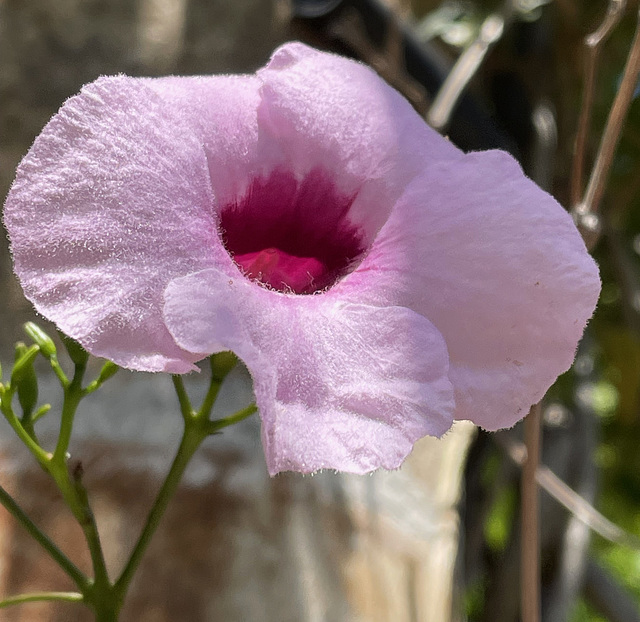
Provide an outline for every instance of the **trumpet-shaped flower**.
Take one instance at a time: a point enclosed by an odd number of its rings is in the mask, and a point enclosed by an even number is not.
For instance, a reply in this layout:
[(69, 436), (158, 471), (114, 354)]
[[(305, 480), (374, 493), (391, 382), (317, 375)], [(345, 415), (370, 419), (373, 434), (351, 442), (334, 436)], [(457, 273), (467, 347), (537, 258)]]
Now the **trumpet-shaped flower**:
[(136, 79), (122, 76), (98, 79), (68, 101), (42, 132), (20, 166), (4, 210), (17, 275), (34, 307), (92, 353), (131, 369), (185, 373), (210, 353), (231, 349), (243, 359), (253, 378), (269, 472), (289, 469), (307, 472), (326, 467), (356, 472), (397, 467), (422, 435), (442, 436), (455, 419), (469, 419), (489, 430), (512, 426), (572, 362), (578, 341), (599, 295), (599, 274), (569, 216), (551, 197), (526, 178), (512, 157), (500, 152), (465, 154), (429, 128), (398, 93), (363, 65), (295, 43), (284, 45), (256, 75)]

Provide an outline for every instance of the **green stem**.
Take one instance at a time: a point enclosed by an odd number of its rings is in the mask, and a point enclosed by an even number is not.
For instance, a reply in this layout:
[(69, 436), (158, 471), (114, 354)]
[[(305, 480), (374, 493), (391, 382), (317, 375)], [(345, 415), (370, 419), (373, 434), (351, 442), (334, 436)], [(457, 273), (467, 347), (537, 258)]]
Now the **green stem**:
[(35, 420), (32, 413), (24, 413), (23, 417), (20, 420), (22, 426), (25, 431), (33, 440), (39, 447), (40, 445), (38, 438), (36, 434), (34, 424)]
[(81, 593), (73, 592), (35, 592), (37, 593), (24, 594), (6, 598), (4, 600), (0, 600), (0, 608), (3, 608), (15, 605), (32, 602), (47, 601), (81, 602), (85, 599)]
[(241, 421), (258, 411), (256, 404), (252, 404), (228, 417), (208, 422), (208, 426), (209, 434), (215, 434), (221, 429)]
[(52, 558), (74, 582), (80, 590), (84, 591), (88, 584), (88, 580), (85, 576), (67, 557), (33, 522), (19, 506), (6, 490), (0, 486), (0, 502), (9, 512), (46, 551)]
[(65, 388), (69, 385), (69, 381), (66, 375), (60, 365), (56, 357), (52, 356), (50, 359), (50, 363), (51, 367), (58, 379), (62, 387)]
[(0, 403), (0, 407), (6, 419), (23, 443), (41, 465), (46, 469), (51, 457), (50, 454), (43, 450), (25, 429), (13, 410), (12, 405), (12, 400), (14, 393), (12, 388), (3, 394)]
[(221, 382), (216, 380), (212, 377), (209, 388), (199, 411), (200, 414), (205, 416), (208, 418), (212, 410), (221, 386)]
[(13, 394), (11, 390), (2, 396), (2, 411), (20, 438), (56, 483), (67, 505), (82, 529), (90, 552), (94, 574), (93, 582), (89, 582), (28, 518), (7, 494), (0, 499), (9, 510), (28, 529), (31, 534), (54, 558), (59, 564), (74, 580), (83, 593), (85, 602), (94, 609), (99, 620), (105, 615), (104, 621), (117, 620), (118, 607), (114, 609), (111, 586), (95, 520), (86, 491), (81, 481), (82, 469), (80, 464), (70, 474), (67, 462), (68, 458), (67, 451), (69, 446), (75, 415), (79, 404), (84, 395), (82, 384), (87, 362), (76, 362), (72, 381), (63, 384), (63, 401), (60, 431), (54, 454), (46, 453), (24, 428), (15, 415), (11, 405)]
[(94, 515), (90, 506), (86, 491), (81, 481), (82, 469), (80, 464), (70, 475), (67, 460), (67, 452), (69, 445), (76, 411), (81, 400), (84, 396), (82, 382), (86, 368), (86, 363), (76, 363), (73, 379), (64, 389), (64, 397), (59, 438), (54, 452), (47, 469), (56, 482), (66, 502), (83, 531), (91, 556), (94, 573), (94, 579), (98, 590), (109, 585), (108, 575)]
[(62, 460), (52, 460), (49, 466), (49, 472), (55, 481), (74, 517), (82, 529), (90, 552), (94, 573), (95, 583), (101, 586), (108, 585), (109, 581), (105, 562), (94, 515), (89, 504), (87, 494), (81, 482), (81, 468), (71, 476), (64, 456)]
[[(206, 397), (199, 412), (194, 412), (180, 376), (173, 376), (173, 380), (179, 400), (184, 421), (183, 436), (169, 472), (161, 488), (151, 509), (144, 527), (131, 555), (121, 575), (114, 585), (114, 590), (120, 600), (123, 600), (131, 581), (173, 495), (177, 489), (187, 466), (195, 452), (207, 437), (232, 424), (242, 420), (254, 413), (257, 409), (254, 404), (226, 418), (215, 421), (209, 421), (210, 408)], [(217, 389), (211, 387), (220, 384), (222, 379), (212, 374), (210, 389), (207, 398), (214, 390), (217, 394)]]
[(0, 501), (43, 547), (74, 581), (82, 593), (38, 593), (12, 597), (0, 602), (0, 607), (38, 600), (58, 600), (81, 601), (94, 611), (96, 622), (117, 622), (124, 599), (134, 575), (171, 499), (178, 487), (187, 466), (197, 449), (208, 436), (253, 414), (257, 409), (254, 403), (228, 417), (214, 421), (209, 418), (223, 380), (237, 360), (230, 352), (211, 356), (211, 377), (209, 389), (201, 407), (197, 412), (193, 409), (181, 377), (173, 375), (173, 382), (179, 401), (184, 424), (182, 439), (170, 469), (151, 509), (139, 538), (118, 580), (113, 585), (109, 580), (95, 519), (89, 503), (87, 493), (82, 483), (82, 468), (80, 464), (70, 473), (67, 454), (76, 410), (81, 400), (87, 393), (82, 384), (86, 363), (77, 361), (72, 382), (63, 383), (64, 397), (59, 438), (53, 455), (43, 451), (13, 413), (11, 404), (13, 393), (9, 391), (2, 396), (1, 407), (12, 427), (55, 481), (66, 503), (83, 530), (93, 562), (94, 579), (90, 580), (82, 574), (17, 505), (10, 495), (0, 488)]
[(32, 424), (34, 424), (51, 410), (51, 404), (44, 404), (37, 409), (32, 415), (31, 420)]
[(185, 422), (194, 415), (195, 411), (193, 409), (189, 398), (183, 383), (182, 376), (178, 375), (172, 375), (172, 379), (176, 393), (178, 398), (182, 416)]
[(69, 446), (76, 410), (83, 396), (82, 381), (86, 368), (86, 364), (76, 364), (75, 369), (74, 376), (70, 384), (64, 387), (64, 395), (60, 431), (57, 444), (53, 456), (53, 460), (58, 462), (64, 460)]
[(191, 458), (202, 442), (208, 436), (207, 421), (195, 416), (186, 419), (183, 437), (168, 474), (157, 496), (138, 541), (121, 575), (114, 585), (114, 589), (120, 598), (124, 598), (133, 576), (139, 565), (149, 543), (158, 526), (171, 498), (177, 489), (183, 474)]
[(88, 395), (93, 392), (94, 392), (99, 388), (110, 378), (118, 372), (120, 368), (114, 363), (110, 361), (106, 361), (103, 366), (97, 378), (86, 386), (82, 395)]
[(123, 603), (123, 599), (115, 591), (113, 586), (109, 583), (102, 585), (95, 583), (91, 587), (86, 593), (84, 599), (85, 604), (93, 610), (96, 622), (118, 622), (120, 610)]
[(83, 522), (80, 523), (90, 552), (94, 574), (95, 585), (106, 586), (110, 585), (107, 569), (94, 515), (88, 500), (88, 496), (86, 490), (78, 477), (74, 482), (74, 486), (77, 497), (83, 510)]
[(210, 383), (208, 391), (203, 401), (199, 412), (204, 416), (209, 418), (221, 387), (224, 380), (233, 367), (237, 364), (238, 358), (231, 352), (222, 352), (209, 356), (210, 372)]

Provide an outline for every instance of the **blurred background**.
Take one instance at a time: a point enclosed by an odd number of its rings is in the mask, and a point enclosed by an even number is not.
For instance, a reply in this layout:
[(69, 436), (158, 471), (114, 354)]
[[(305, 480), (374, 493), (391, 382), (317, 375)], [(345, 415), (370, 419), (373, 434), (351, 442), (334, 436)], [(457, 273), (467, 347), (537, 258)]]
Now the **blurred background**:
[[(266, 475), (256, 418), (209, 440), (191, 467), (135, 581), (122, 618), (133, 621), (271, 621), (516, 622), (519, 618), (519, 429), (488, 436), (460, 423), (444, 440), (424, 439), (401, 471), (357, 478), (327, 472), (311, 478), (288, 473), (271, 480)], [(294, 38), (368, 62), (463, 150), (503, 147), (519, 158), (528, 174), (569, 208), (572, 159), (583, 85), (584, 36), (599, 26), (609, 6), (605, 0), (515, 0), (511, 1), (357, 0), (0, 0), (0, 198), (6, 195), (18, 163), (51, 115), (85, 83), (105, 74), (153, 75), (251, 72), (265, 63), (276, 45)], [(573, 368), (551, 390), (544, 406), (542, 521), (543, 615), (544, 622), (633, 622), (640, 619), (640, 214), (640, 108), (634, 103), (615, 159), (597, 230), (599, 237), (595, 252), (603, 277), (603, 294)], [(179, 437), (180, 420), (169, 377), (121, 372), (83, 408), (72, 447), (72, 459), (81, 461), (112, 571), (116, 573), (133, 544)], [(80, 533), (44, 476), (3, 425), (0, 429), (0, 480), (82, 568), (90, 567)], [(44, 589), (71, 589), (66, 579), (2, 510), (0, 514), (0, 596)], [(588, 171), (616, 91), (636, 24), (637, 3), (629, 2), (622, 20), (601, 50), (586, 157)], [(12, 273), (5, 236), (0, 243), (0, 361), (8, 369), (24, 321), (35, 318)], [(1, 611), (0, 620), (91, 621), (91, 615), (77, 606), (34, 604)], [(227, 410), (252, 398), (245, 372), (236, 370), (221, 401)], [(469, 70), (437, 95), (457, 59), (463, 57)], [(43, 400), (60, 403), (53, 381), (41, 367)], [(54, 415), (42, 424), (44, 437), (57, 429)], [(202, 380), (193, 377), (189, 390), (202, 393)]]

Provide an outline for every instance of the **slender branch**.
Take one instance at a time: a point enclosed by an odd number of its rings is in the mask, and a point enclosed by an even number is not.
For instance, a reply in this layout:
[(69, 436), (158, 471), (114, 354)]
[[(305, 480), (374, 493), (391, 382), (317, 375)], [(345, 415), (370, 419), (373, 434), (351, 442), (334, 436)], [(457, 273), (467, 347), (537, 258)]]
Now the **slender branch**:
[(9, 512), (45, 550), (51, 557), (74, 582), (80, 590), (85, 590), (87, 586), (88, 581), (86, 577), (49, 538), (46, 534), (44, 534), (18, 505), (8, 492), (4, 488), (0, 486), (0, 502)]
[(59, 564), (75, 581), (85, 596), (87, 603), (91, 604), (94, 595), (101, 595), (110, 588), (110, 584), (96, 523), (86, 492), (81, 482), (82, 470), (80, 464), (70, 474), (67, 462), (67, 451), (69, 446), (75, 414), (83, 395), (82, 382), (86, 368), (86, 361), (75, 362), (75, 369), (72, 381), (63, 383), (63, 391), (64, 395), (60, 431), (55, 450), (52, 455), (42, 450), (23, 427), (15, 415), (11, 406), (12, 390), (2, 395), (2, 410), (5, 416), (16, 432), (56, 483), (67, 505), (82, 529), (91, 555), (94, 573), (94, 579), (91, 584), (30, 520), (6, 492), (0, 499), (5, 506), (27, 529), (30, 533), (54, 558)]
[(59, 363), (57, 357), (53, 356), (50, 359), (50, 363), (51, 367), (58, 379), (62, 387), (65, 388), (69, 385), (69, 381), (67, 377)]
[(114, 591), (120, 599), (124, 598), (130, 583), (139, 565), (151, 539), (155, 532), (173, 495), (177, 489), (187, 465), (195, 452), (208, 434), (202, 425), (194, 425), (187, 420), (182, 440), (175, 456), (169, 472), (155, 500), (139, 538), (124, 569), (114, 585)]
[(209, 422), (208, 430), (210, 434), (215, 434), (221, 429), (241, 421), (258, 411), (256, 404), (254, 403), (228, 417)]
[[(186, 468), (194, 453), (206, 438), (223, 428), (238, 422), (253, 414), (257, 409), (254, 403), (228, 417), (213, 422), (208, 419), (208, 412), (201, 408), (199, 412), (185, 418), (185, 426), (183, 436), (169, 472), (155, 500), (139, 538), (129, 559), (119, 578), (114, 585), (114, 592), (119, 599), (123, 599), (128, 587), (159, 524), (171, 499), (178, 487)], [(177, 392), (179, 387), (184, 388), (181, 382), (174, 382)]]
[(47, 403), (39, 407), (33, 414), (31, 418), (31, 423), (34, 424), (51, 410), (51, 404)]
[[(608, 541), (640, 550), (640, 538), (626, 531), (608, 519), (568, 485), (544, 464), (539, 464), (536, 473), (536, 479), (540, 487), (590, 529)], [(525, 445), (503, 434), (494, 437), (500, 446), (504, 449), (511, 460), (516, 464), (522, 466), (526, 460), (527, 451)]]
[(445, 132), (448, 126), (454, 109), (467, 86), (477, 72), (490, 49), (501, 39), (505, 29), (512, 20), (514, 13), (514, 2), (508, 0), (501, 11), (490, 14), (481, 25), (479, 35), (465, 50), (459, 57), (440, 88), (427, 114), (427, 122), (435, 129), (441, 132)]
[(584, 42), (586, 53), (584, 84), (584, 90), (576, 138), (571, 181), (571, 202), (573, 207), (579, 203), (583, 189), (583, 172), (587, 141), (595, 91), (595, 78), (599, 54), (603, 44), (622, 18), (627, 0), (609, 0), (607, 12), (601, 24), (596, 30), (585, 37)]
[(96, 379), (89, 383), (83, 391), (83, 396), (89, 395), (89, 394), (94, 392), (104, 384), (108, 380), (116, 374), (121, 369), (116, 364), (110, 361), (106, 361)]
[(220, 389), (222, 382), (216, 379), (213, 374), (213, 361), (211, 361), (211, 368), (212, 373), (208, 390), (199, 411), (201, 414), (206, 413), (207, 418), (212, 410)]
[(538, 486), (536, 480), (536, 472), (540, 457), (541, 433), (541, 406), (537, 404), (531, 408), (530, 413), (524, 420), (527, 457), (522, 470), (521, 497), (522, 528), (521, 535), (521, 616), (522, 622), (540, 622), (540, 583)]
[(71, 475), (64, 455), (61, 460), (52, 460), (48, 470), (58, 487), (66, 503), (82, 530), (91, 556), (94, 574), (94, 581), (100, 589), (109, 584), (109, 580), (94, 514), (89, 503), (87, 494), (81, 481), (82, 468), (79, 462)]
[(70, 442), (73, 424), (78, 406), (84, 395), (82, 383), (86, 369), (86, 362), (76, 362), (73, 379), (64, 389), (64, 393), (60, 431), (57, 444), (53, 456), (46, 468), (55, 481), (72, 513), (82, 529), (87, 543), (92, 561), (95, 582), (99, 588), (109, 585), (109, 580), (95, 517), (89, 503), (87, 493), (82, 483), (82, 468), (79, 463), (70, 475), (67, 460), (67, 452)]
[(50, 454), (43, 450), (29, 434), (13, 411), (12, 400), (14, 393), (13, 388), (8, 388), (0, 398), (0, 407), (6, 419), (23, 443), (36, 459), (40, 465), (46, 469), (51, 457)]
[(182, 376), (178, 375), (172, 375), (172, 379), (176, 393), (178, 398), (182, 416), (186, 422), (194, 413), (194, 411), (183, 383)]
[(84, 597), (81, 593), (73, 592), (35, 592), (37, 593), (24, 594), (10, 597), (0, 600), (0, 608), (5, 608), (11, 606), (32, 602), (49, 601), (84, 602)]
[(623, 126), (635, 91), (638, 78), (640, 74), (640, 11), (639, 9), (637, 27), (625, 67), (621, 83), (608, 117), (596, 159), (582, 203), (587, 213), (594, 213), (598, 211)]
[(86, 364), (76, 364), (73, 378), (70, 384), (64, 387), (64, 394), (61, 421), (60, 432), (55, 450), (53, 456), (53, 460), (57, 462), (65, 461), (65, 457), (69, 446), (76, 410), (83, 396), (82, 387), (82, 381), (86, 368)]
[(200, 415), (208, 418), (210, 415), (223, 382), (226, 377), (231, 370), (236, 365), (238, 360), (235, 354), (231, 352), (222, 352), (209, 356), (210, 370), (210, 382), (208, 391), (203, 401), (199, 411)]
[(73, 473), (73, 484), (75, 495), (80, 507), (82, 513), (77, 518), (83, 531), (90, 553), (94, 574), (94, 582), (99, 590), (110, 586), (108, 574), (94, 514), (89, 502), (87, 492), (81, 480), (82, 476), (82, 470), (79, 464)]

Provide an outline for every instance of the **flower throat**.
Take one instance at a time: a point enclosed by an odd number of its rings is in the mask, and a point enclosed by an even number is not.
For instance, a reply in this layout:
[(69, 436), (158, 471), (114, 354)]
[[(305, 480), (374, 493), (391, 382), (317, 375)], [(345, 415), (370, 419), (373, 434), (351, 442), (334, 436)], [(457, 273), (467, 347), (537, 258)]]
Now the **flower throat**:
[(354, 198), (340, 195), (326, 171), (315, 169), (299, 182), (292, 173), (278, 170), (263, 178), (254, 179), (243, 198), (221, 209), (220, 226), (223, 241), (227, 250), (248, 278), (278, 291), (299, 294), (309, 294), (329, 288), (350, 271), (365, 249), (361, 233), (345, 218)]

